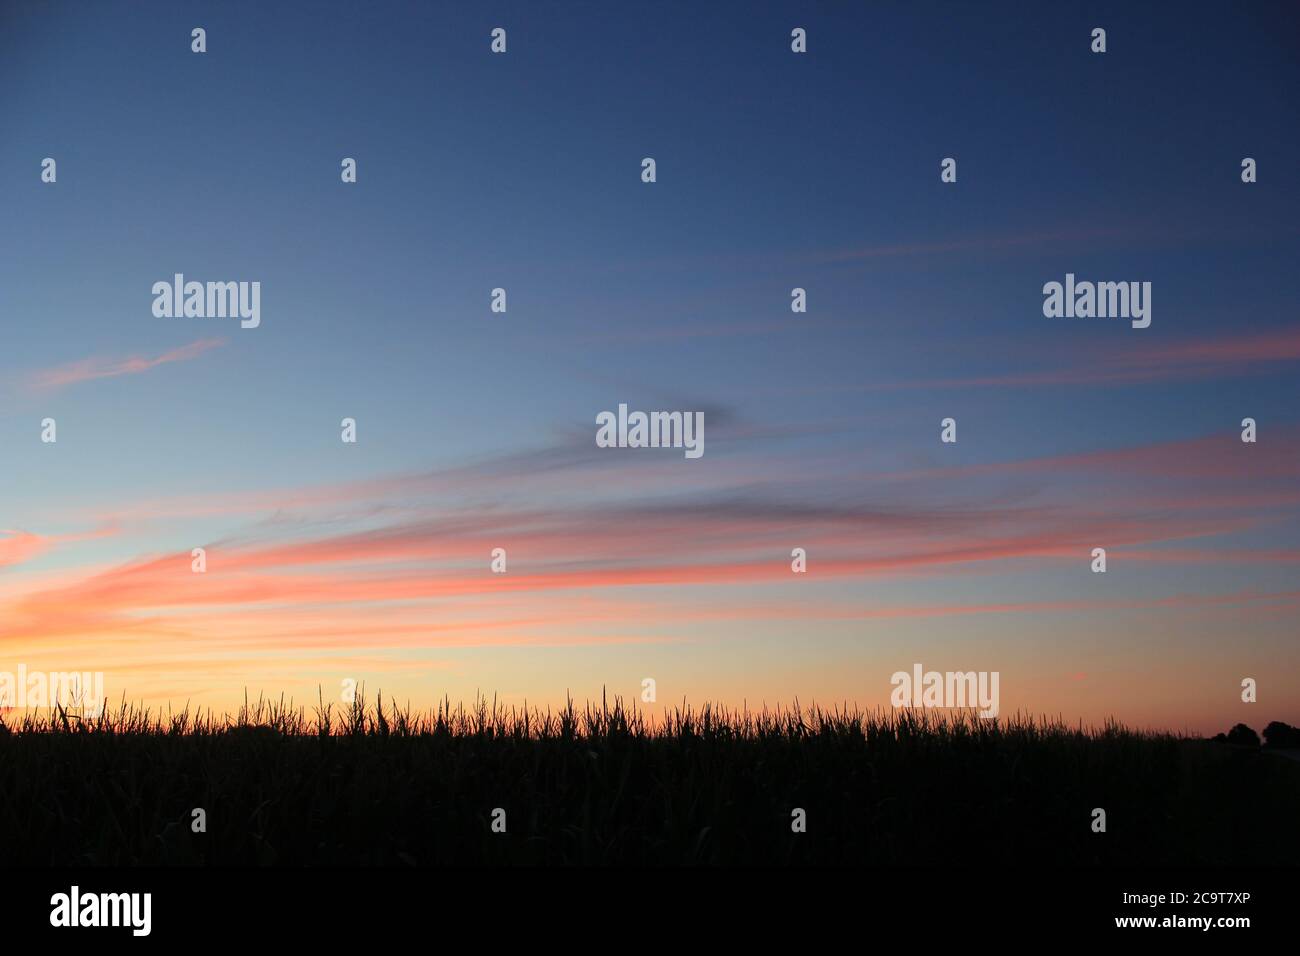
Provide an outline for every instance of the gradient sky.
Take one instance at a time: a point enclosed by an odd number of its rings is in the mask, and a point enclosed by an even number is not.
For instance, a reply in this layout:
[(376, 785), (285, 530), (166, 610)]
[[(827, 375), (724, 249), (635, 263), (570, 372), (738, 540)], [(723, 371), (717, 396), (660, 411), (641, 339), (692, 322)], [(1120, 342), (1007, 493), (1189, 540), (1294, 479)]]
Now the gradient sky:
[[(261, 692), (313, 703), (349, 677), (419, 706), (484, 693), (511, 704), (639, 693), (642, 677), (656, 678), (660, 706), (680, 701), (888, 705), (891, 673), (912, 668), (1001, 671), (1002, 709), (1206, 732), (1300, 718), (1300, 342), (1296, 266), (1300, 258), (1300, 35), (1294, 4), (1065, 5), (871, 4), (17, 3), (0, 6), (0, 669), (104, 670), (108, 697), (225, 709)], [(595, 415), (618, 407), (704, 411), (705, 454), (595, 447)], [(1041, 286), (1065, 276), (1152, 282), (1152, 323), (1043, 317)], [(261, 281), (261, 328), (228, 319), (154, 318), (150, 286), (181, 271), (190, 279)], [(510, 31), (506, 56), (488, 52), (493, 26)], [(1260, 680), (1259, 704), (1238, 701), (1245, 676)], [(809, 54), (790, 53), (792, 27), (808, 29)], [(958, 183), (939, 183), (939, 160), (957, 158)], [(190, 573), (190, 548), (208, 549), (208, 573)], [(492, 548), (508, 549), (508, 574), (489, 573)], [(358, 159), (359, 183), (340, 183), (342, 157)], [(791, 548), (808, 549), (809, 573), (791, 574)], [(1108, 548), (1108, 573), (1090, 573), (1091, 548)], [(958, 419), (958, 444), (939, 443), (943, 417)], [(1088, 51), (1093, 26), (1108, 29), (1108, 53)], [(790, 313), (793, 286), (808, 289), (809, 313)], [(494, 286), (508, 289), (508, 314), (488, 311)], [(192, 27), (207, 28), (208, 53), (190, 53)], [(358, 420), (358, 444), (340, 442), (341, 418)], [(58, 420), (58, 444), (40, 443), (42, 418)], [(1258, 444), (1238, 440), (1245, 416), (1259, 422)], [(1258, 183), (1239, 181), (1244, 156), (1259, 161)], [(639, 181), (644, 156), (657, 159), (658, 183)], [(45, 156), (58, 160), (58, 183), (39, 181)]]

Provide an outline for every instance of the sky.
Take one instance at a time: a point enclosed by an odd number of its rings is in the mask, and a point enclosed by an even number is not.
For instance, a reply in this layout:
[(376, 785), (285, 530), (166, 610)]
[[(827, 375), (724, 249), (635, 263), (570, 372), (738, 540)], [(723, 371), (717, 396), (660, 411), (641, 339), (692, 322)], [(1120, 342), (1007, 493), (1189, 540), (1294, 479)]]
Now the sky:
[[(335, 701), (349, 679), (417, 708), (484, 695), (515, 706), (640, 694), (652, 677), (659, 709), (689, 703), (888, 706), (895, 671), (998, 671), (1002, 710), (1204, 733), (1300, 717), (1300, 322), (1297, 317), (1300, 18), (1291, 4), (860, 4), (42, 3), (0, 2), (0, 671), (102, 671), (109, 699), (230, 710), (246, 696)], [(179, 273), (194, 281), (259, 281), (262, 321), (154, 315), (152, 286)], [(596, 415), (628, 408), (704, 413), (704, 450), (596, 447)], [(1151, 282), (1151, 322), (1044, 316), (1043, 285), (1081, 280)], [(1106, 53), (1090, 51), (1094, 27), (1107, 29)], [(490, 311), (492, 289), (507, 290), (507, 312)], [(192, 28), (206, 29), (207, 52), (191, 52)], [(493, 28), (507, 30), (507, 52), (490, 51)], [(791, 311), (791, 289), (806, 289), (807, 312)], [(1242, 158), (1256, 159), (1257, 182), (1242, 183)], [(807, 30), (807, 53), (791, 51), (793, 28)], [(1256, 419), (1257, 442), (1240, 441), (1244, 417)], [(1246, 677), (1258, 681), (1258, 702), (1240, 700)], [(356, 159), (357, 182), (341, 181), (343, 158)]]

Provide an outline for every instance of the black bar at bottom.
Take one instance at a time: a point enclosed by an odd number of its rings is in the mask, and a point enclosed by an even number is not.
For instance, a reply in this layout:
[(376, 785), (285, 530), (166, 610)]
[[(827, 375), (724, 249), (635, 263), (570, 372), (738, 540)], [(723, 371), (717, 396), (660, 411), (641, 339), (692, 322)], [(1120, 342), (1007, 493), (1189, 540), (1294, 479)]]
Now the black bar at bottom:
[[(1201, 935), (1227, 941), (1244, 932), (1282, 932), (1294, 918), (1297, 869), (988, 869), (930, 867), (887, 869), (524, 869), (237, 869), (229, 868), (0, 870), (0, 916), (6, 941), (38, 937), (88, 942), (121, 938), (128, 946), (149, 939), (163, 941), (329, 943), (432, 936), (450, 943), (449, 930), (488, 942), (580, 941), (604, 931), (611, 942), (667, 933), (721, 932), (731, 941), (753, 934), (761, 939), (776, 928), (812, 940), (833, 929), (867, 941), (881, 930), (903, 931), (927, 942), (949, 938), (990, 941), (1042, 938), (1040, 934), (1170, 936)], [(117, 926), (71, 926), (75, 885), (76, 922), (118, 922)], [(149, 893), (146, 937), (144, 896)]]

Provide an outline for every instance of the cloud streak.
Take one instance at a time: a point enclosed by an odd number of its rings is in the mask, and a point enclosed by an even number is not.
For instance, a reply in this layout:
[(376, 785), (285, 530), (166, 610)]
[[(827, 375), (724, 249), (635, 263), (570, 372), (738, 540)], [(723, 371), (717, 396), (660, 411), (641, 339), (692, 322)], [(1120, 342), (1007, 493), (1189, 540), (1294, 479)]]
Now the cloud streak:
[(1110, 385), (1131, 386), (1246, 376), (1280, 368), (1300, 360), (1300, 327), (1291, 327), (1256, 333), (1197, 339), (1179, 343), (1143, 346), (1127, 343), (1121, 348), (1080, 350), (1074, 363), (1035, 370), (954, 377), (900, 380), (840, 386), (833, 385), (778, 390), (788, 392), (896, 392), (956, 389), (1065, 387)]
[(31, 373), (26, 380), (27, 387), (36, 391), (49, 391), (99, 379), (140, 374), (166, 364), (193, 360), (207, 352), (227, 344), (224, 339), (203, 339), (153, 356), (132, 356), (124, 358), (92, 357)]
[[(144, 687), (204, 686), (204, 675), (186, 661), (228, 661), (214, 673), (225, 681), (283, 679), (267, 659), (296, 653), (311, 681), (334, 671), (331, 654), (397, 655), (389, 679), (420, 669), (401, 657), (458, 649), (576, 647), (599, 649), (724, 638), (783, 619), (834, 628), (996, 616), (1233, 613), (1267, 627), (1295, 612), (1295, 592), (1259, 586), (1217, 596), (1091, 594), (1058, 601), (1018, 589), (971, 600), (970, 582), (1022, 580), (1025, 571), (1085, 578), (1092, 547), (1105, 546), (1118, 567), (1285, 569), (1300, 563), (1300, 552), (1285, 540), (1250, 544), (1300, 510), (1297, 429), (1274, 424), (1268, 443), (1243, 448), (1233, 432), (1055, 456), (854, 475), (819, 466), (814, 476), (795, 469), (758, 475), (743, 423), (728, 425), (738, 453), (687, 473), (665, 459), (599, 454), (581, 435), (562, 432), (553, 445), (440, 469), (300, 487), (134, 504), (89, 514), (132, 519), (81, 535), (0, 531), (0, 565), (18, 569), (0, 582), (0, 648), (28, 659), (106, 660)], [(182, 532), (207, 550), (207, 573), (192, 573), (189, 545), (87, 566), (70, 553), (59, 569), (23, 570), (20, 565), (60, 544), (114, 532), (120, 552), (159, 527)], [(489, 559), (495, 546), (508, 549), (508, 573), (493, 574)], [(791, 574), (791, 548), (807, 548), (808, 573)], [(213, 538), (211, 528), (233, 523), (224, 536)]]

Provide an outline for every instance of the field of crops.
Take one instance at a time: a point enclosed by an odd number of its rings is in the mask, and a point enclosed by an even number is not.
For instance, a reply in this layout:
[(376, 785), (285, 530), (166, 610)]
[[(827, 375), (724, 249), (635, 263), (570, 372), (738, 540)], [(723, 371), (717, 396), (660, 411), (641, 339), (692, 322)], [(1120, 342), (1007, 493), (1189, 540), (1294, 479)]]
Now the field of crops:
[[(654, 724), (620, 702), (571, 706), (558, 712), (444, 704), (426, 715), (394, 708), (382, 699), (341, 712), (260, 701), (228, 719), (188, 712), (161, 716), (124, 705), (91, 721), (57, 713), (9, 720), (0, 729), (0, 858), (6, 865), (263, 864), (786, 864), (1024, 866), (1043, 864), (1292, 864), (1300, 855), (1300, 763), (1221, 743), (1129, 731), (1116, 725), (1089, 729), (1015, 715), (987, 721), (965, 713), (790, 708), (746, 713), (707, 707), (670, 710)], [(1096, 809), (1105, 810), (1105, 832), (1095, 830)]]

